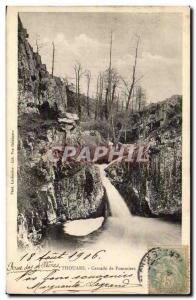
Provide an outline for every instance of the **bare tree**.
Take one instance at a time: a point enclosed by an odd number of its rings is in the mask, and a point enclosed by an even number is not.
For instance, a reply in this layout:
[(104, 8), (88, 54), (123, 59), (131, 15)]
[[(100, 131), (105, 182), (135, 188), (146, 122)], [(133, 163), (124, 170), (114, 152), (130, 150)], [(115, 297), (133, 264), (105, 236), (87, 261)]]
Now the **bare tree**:
[(128, 94), (127, 93), (124, 89), (121, 93), (122, 96), (121, 99), (122, 97), (121, 102), (121, 112), (124, 112), (124, 109)]
[(77, 62), (76, 63), (74, 66), (75, 75), (76, 87), (76, 95), (78, 110), (78, 114), (79, 118), (81, 118), (82, 108), (81, 110), (80, 88), (80, 81), (82, 77), (85, 73), (82, 68), (81, 63)]
[(53, 50), (52, 55), (52, 76), (53, 78), (54, 70), (54, 64), (55, 50), (55, 46), (53, 41), (52, 43)]
[(38, 39), (36, 39), (36, 48), (37, 52), (36, 50), (37, 54), (39, 54), (40, 47), (39, 44)]
[(136, 81), (136, 69), (137, 65), (138, 51), (139, 44), (140, 38), (138, 37), (136, 45), (135, 54), (135, 58), (133, 68), (132, 76), (132, 80), (130, 85), (128, 97), (126, 106), (126, 110), (128, 111), (130, 102), (132, 95), (133, 91)]
[[(114, 101), (115, 99), (116, 89), (118, 86), (118, 85), (120, 78), (116, 70), (114, 69), (108, 69), (104, 72), (103, 79), (104, 83), (103, 84), (105, 87), (106, 92), (105, 103), (105, 110), (107, 113), (105, 116), (107, 120), (109, 120), (111, 116), (113, 109)], [(111, 89), (110, 93), (109, 90), (109, 89)]]
[(109, 59), (108, 77), (108, 98), (109, 96), (108, 103), (110, 107), (111, 99), (111, 93), (112, 85), (111, 87), (112, 83), (112, 50), (113, 34), (111, 30), (110, 43)]
[[(126, 109), (124, 121), (124, 125), (122, 126), (122, 130), (120, 131), (119, 132), (117, 140), (118, 142), (120, 138), (123, 130), (125, 130), (125, 138), (126, 136), (126, 129), (128, 121), (129, 109), (131, 99), (133, 100), (133, 96), (135, 86), (137, 81), (141, 79), (142, 78), (140, 78), (136, 80), (136, 71), (138, 55), (138, 51), (140, 39), (139, 36), (137, 39), (135, 51), (135, 56), (133, 68), (131, 80), (131, 82), (130, 84), (126, 82), (123, 78), (121, 78), (125, 86), (128, 93), (128, 95), (126, 105)], [(132, 102), (132, 113), (133, 111), (133, 101)]]
[(101, 119), (102, 117), (102, 108), (103, 92), (103, 86), (104, 82), (103, 77), (103, 75), (100, 71), (99, 76), (99, 83), (98, 98), (98, 115)]
[(114, 124), (114, 120), (115, 106), (116, 89), (118, 85), (119, 81), (119, 77), (117, 71), (116, 71), (113, 69), (112, 68), (111, 75), (111, 84), (112, 90), (111, 101), (109, 109), (109, 118), (110, 126), (112, 130), (113, 137), (113, 141), (115, 141), (116, 140)]
[(111, 79), (112, 67), (112, 49), (113, 35), (111, 30), (110, 41), (109, 58), (109, 65), (108, 69), (104, 72), (105, 90), (105, 105), (104, 112), (106, 120), (108, 120), (109, 116), (110, 107), (111, 101), (111, 85), (112, 77)]
[(88, 70), (86, 70), (86, 74), (85, 75), (87, 78), (87, 115), (90, 116), (90, 112), (89, 97), (89, 92), (91, 77), (91, 72)]
[(115, 98), (116, 90), (118, 86), (120, 78), (117, 71), (114, 69), (112, 69), (111, 72), (111, 80), (112, 92), (111, 99), (110, 110), (112, 113)]
[(102, 113), (102, 109), (103, 95), (103, 91), (104, 81), (103, 74), (100, 72), (97, 79), (97, 108), (96, 108), (97, 110), (96, 115), (97, 113), (97, 117), (101, 118), (103, 117)]
[(98, 106), (99, 92), (99, 76), (98, 74), (97, 81), (96, 92), (96, 96), (95, 111), (95, 121), (97, 119), (98, 115)]
[(119, 110), (119, 104), (120, 98), (120, 94), (118, 92), (116, 103), (116, 109), (117, 113)]
[(108, 88), (107, 86), (105, 92), (105, 97), (104, 110), (104, 114), (106, 121), (108, 118), (108, 114), (109, 116), (108, 109)]
[(96, 97), (95, 114), (95, 119), (99, 118), (98, 117), (102, 118), (102, 106), (103, 90), (103, 76), (101, 72), (100, 72), (97, 78), (96, 93)]
[(35, 39), (36, 48), (36, 52), (38, 55), (41, 49), (42, 49), (45, 44), (45, 43), (40, 42), (40, 37), (37, 33)]
[(142, 87), (140, 86), (138, 86), (136, 90), (136, 108), (138, 111), (142, 111), (141, 110), (145, 105), (146, 100), (146, 96), (144, 91)]

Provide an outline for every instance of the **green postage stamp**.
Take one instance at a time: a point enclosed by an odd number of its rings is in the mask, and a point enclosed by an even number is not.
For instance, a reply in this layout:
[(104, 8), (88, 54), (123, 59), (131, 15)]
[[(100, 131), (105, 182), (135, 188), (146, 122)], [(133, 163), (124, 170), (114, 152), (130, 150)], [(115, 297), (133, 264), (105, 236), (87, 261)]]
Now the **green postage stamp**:
[(188, 293), (189, 289), (188, 279), (189, 279), (188, 272), (189, 274), (188, 257), (187, 258), (188, 252), (186, 247), (178, 248), (168, 248), (158, 247), (150, 250), (148, 254), (148, 284), (150, 293), (155, 294), (159, 293), (160, 294), (184, 294)]

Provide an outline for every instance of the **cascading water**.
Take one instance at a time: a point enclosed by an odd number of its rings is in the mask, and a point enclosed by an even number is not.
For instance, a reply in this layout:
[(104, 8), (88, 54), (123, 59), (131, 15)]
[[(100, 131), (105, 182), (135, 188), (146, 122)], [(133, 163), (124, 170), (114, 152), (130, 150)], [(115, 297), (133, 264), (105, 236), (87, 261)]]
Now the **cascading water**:
[(103, 164), (101, 165), (96, 165), (99, 167), (101, 179), (104, 186), (107, 192), (108, 200), (110, 205), (111, 215), (114, 217), (130, 218), (131, 215), (129, 210), (122, 197), (117, 190), (112, 184), (108, 178), (107, 178), (104, 170), (107, 165)]
[(141, 247), (148, 245), (177, 245), (181, 243), (181, 228), (180, 224), (175, 224), (156, 218), (149, 218), (138, 216), (133, 216), (130, 212), (124, 200), (117, 190), (106, 176), (105, 169), (107, 165), (97, 165), (100, 171), (100, 175), (102, 183), (106, 191), (111, 212), (111, 216), (108, 217), (105, 223), (103, 216), (95, 219), (77, 220), (64, 223), (63, 232), (57, 239), (55, 233), (52, 239), (56, 238), (56, 242), (58, 241), (63, 246), (69, 243), (73, 246), (73, 244), (78, 244), (88, 248), (89, 245), (95, 248), (100, 247), (116, 249), (118, 250), (123, 244), (123, 249), (135, 249), (137, 251), (141, 245)]
[(128, 241), (136, 245), (139, 244), (176, 244), (180, 243), (181, 231), (180, 224), (173, 224), (162, 220), (158, 218), (149, 218), (137, 216), (133, 216), (130, 212), (124, 200), (117, 190), (106, 176), (105, 169), (107, 165), (96, 165), (99, 169), (102, 182), (106, 190), (107, 196), (111, 211), (111, 215), (108, 226), (107, 230), (111, 232), (115, 236)]

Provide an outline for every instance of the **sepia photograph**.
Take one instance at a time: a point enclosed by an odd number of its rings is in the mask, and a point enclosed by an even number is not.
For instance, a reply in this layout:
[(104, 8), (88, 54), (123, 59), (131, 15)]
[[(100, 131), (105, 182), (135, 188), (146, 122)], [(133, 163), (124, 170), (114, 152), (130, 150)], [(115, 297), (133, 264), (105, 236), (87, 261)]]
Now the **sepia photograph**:
[[(15, 94), (10, 97), (8, 92), (9, 146), (10, 150), (8, 194), (15, 200), (9, 202), (13, 211), (11, 232), (16, 232), (9, 236), (7, 270), (8, 293), (37, 294), (69, 293), (104, 294), (189, 294), (189, 284), (190, 216), (189, 207), (189, 158), (186, 154), (189, 148), (189, 107), (190, 103), (189, 92), (189, 7), (143, 7), (59, 8), (18, 7), (8, 9), (8, 58), (12, 43), (15, 62), (12, 74), (11, 59), (8, 75), (14, 77), (14, 85), (8, 85), (10, 93), (16, 88)], [(11, 239), (16, 245), (16, 254), (11, 253)], [(9, 37), (9, 29), (14, 23), (15, 28)]]

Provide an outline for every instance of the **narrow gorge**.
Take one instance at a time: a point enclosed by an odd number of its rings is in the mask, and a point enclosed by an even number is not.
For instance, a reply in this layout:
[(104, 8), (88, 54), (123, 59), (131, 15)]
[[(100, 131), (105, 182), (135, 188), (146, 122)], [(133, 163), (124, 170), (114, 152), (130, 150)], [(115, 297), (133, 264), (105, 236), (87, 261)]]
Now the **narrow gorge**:
[[(81, 94), (81, 111), (85, 112), (81, 118), (78, 115), (76, 94), (72, 91), (65, 80), (48, 72), (45, 64), (43, 64), (39, 53), (34, 51), (28, 40), (28, 34), (19, 17), (18, 22), (18, 221), (18, 246), (24, 249), (30, 241), (33, 245), (40, 245), (50, 234), (50, 228), (62, 228), (62, 224), (68, 232), (70, 221), (98, 219), (98, 228), (105, 226), (113, 221), (122, 222), (118, 218), (129, 220), (133, 215), (149, 218), (149, 224), (156, 224), (153, 218), (161, 218), (180, 222), (181, 218), (181, 142), (182, 96), (176, 95), (157, 104), (150, 104), (136, 112), (130, 111), (127, 129), (123, 130), (123, 113), (119, 111), (113, 121), (113, 129), (114, 133), (121, 129), (121, 135), (117, 144), (148, 145), (148, 163), (134, 162), (129, 164), (123, 160), (119, 163), (115, 161), (110, 163), (106, 160), (100, 161), (98, 165), (90, 163), (78, 163), (74, 161), (63, 163), (62, 158), (62, 150), (67, 145), (79, 148), (87, 145), (92, 148), (101, 145), (107, 146), (112, 143), (104, 120), (94, 120), (94, 116), (87, 119), (87, 114), (95, 113), (96, 103)], [(56, 162), (48, 160), (48, 151), (55, 149), (58, 158)], [(136, 221), (136, 228), (140, 227), (140, 222), (147, 224), (148, 219), (141, 218)], [(75, 232), (71, 227), (70, 232), (77, 236)], [(84, 110), (89, 105), (88, 113)]]

